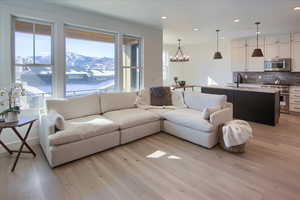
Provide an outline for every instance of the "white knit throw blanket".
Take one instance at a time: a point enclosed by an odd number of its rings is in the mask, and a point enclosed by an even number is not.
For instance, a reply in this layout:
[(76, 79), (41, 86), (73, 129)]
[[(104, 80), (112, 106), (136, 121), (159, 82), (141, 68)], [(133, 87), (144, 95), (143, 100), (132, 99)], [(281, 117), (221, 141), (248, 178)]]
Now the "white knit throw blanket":
[(223, 126), (223, 136), (224, 142), (226, 147), (230, 147), (240, 145), (246, 143), (249, 139), (253, 137), (252, 130), (252, 129), (249, 124), (245, 121), (241, 120), (234, 120), (227, 123)]

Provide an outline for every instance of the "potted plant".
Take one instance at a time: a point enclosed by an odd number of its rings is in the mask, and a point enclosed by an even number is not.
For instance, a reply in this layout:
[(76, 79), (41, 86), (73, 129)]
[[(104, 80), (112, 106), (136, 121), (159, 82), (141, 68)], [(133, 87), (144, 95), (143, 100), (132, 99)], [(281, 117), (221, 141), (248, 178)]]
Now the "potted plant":
[(178, 77), (176, 75), (174, 78), (175, 86), (179, 85), (178, 84)]
[(4, 109), (0, 114), (1, 116), (5, 118), (5, 122), (9, 123), (12, 122), (17, 122), (18, 120), (18, 115), (20, 112), (20, 106), (17, 105), (17, 102), (20, 96), (25, 96), (25, 90), (22, 85), (18, 83), (13, 86), (9, 88), (4, 88), (0, 89), (0, 106), (5, 108)]

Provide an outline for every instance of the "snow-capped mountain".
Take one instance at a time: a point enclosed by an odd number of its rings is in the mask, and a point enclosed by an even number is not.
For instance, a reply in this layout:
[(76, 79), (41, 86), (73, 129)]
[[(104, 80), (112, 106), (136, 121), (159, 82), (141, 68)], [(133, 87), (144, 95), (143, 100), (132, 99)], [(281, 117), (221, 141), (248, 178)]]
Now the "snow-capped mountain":
[[(77, 53), (68, 52), (66, 56), (66, 71), (74, 70), (77, 71), (88, 71), (94, 69), (98, 70), (113, 71), (114, 69), (114, 59), (112, 58), (104, 57), (100, 58), (96, 57), (92, 57), (76, 54)], [(27, 57), (17, 57), (16, 59), (16, 63), (19, 64), (29, 64), (33, 63), (33, 59), (32, 55)], [(50, 64), (50, 56), (36, 56), (35, 60), (36, 64)]]

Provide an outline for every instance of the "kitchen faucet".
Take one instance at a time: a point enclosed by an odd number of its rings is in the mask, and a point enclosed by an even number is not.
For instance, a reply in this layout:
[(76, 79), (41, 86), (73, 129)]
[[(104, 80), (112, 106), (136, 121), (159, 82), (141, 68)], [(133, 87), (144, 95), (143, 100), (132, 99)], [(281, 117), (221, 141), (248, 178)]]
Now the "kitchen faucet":
[(236, 82), (237, 86), (236, 84), (237, 88), (239, 88), (239, 84), (240, 84), (242, 79), (242, 75), (239, 73), (237, 73), (237, 75), (236, 80), (237, 78)]

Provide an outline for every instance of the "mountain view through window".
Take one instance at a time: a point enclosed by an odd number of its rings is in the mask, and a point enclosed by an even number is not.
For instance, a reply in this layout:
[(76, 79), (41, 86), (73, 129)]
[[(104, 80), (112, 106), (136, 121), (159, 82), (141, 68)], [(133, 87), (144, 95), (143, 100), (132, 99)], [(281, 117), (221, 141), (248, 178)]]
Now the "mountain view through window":
[[(96, 32), (84, 31), (70, 28), (66, 28), (65, 33), (66, 37), (65, 41), (66, 45), (66, 63), (65, 74), (66, 96), (80, 95), (97, 91), (113, 89), (115, 81), (115, 71), (114, 58), (115, 50), (114, 35), (107, 34)], [(16, 81), (22, 83), (26, 89), (27, 93), (32, 96), (37, 95), (52, 95), (52, 39), (50, 27), (46, 35), (46, 28), (41, 25), (37, 25), (25, 22), (16, 22), (15, 45)]]

